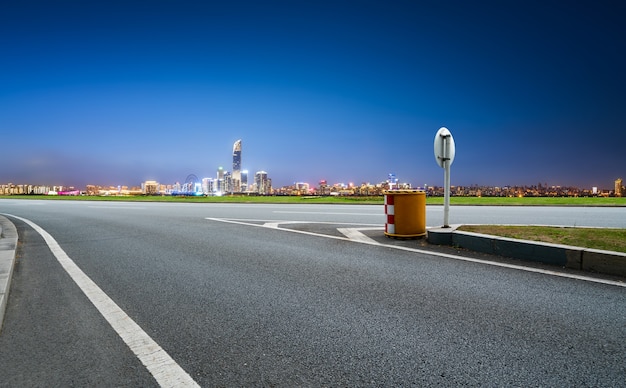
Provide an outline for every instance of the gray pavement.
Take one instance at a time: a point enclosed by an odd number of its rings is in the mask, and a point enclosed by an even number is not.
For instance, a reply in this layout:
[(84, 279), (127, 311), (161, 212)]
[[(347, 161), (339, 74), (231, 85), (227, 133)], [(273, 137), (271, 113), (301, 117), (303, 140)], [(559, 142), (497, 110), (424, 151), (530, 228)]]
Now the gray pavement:
[(157, 387), (157, 383), (140, 361), (129, 349), (79, 288), (61, 268), (60, 264), (41, 236), (37, 232), (20, 221), (11, 219), (18, 231), (20, 242), (16, 254), (9, 298), (0, 339), (0, 387), (123, 387)]
[[(577, 247), (540, 243), (532, 241), (517, 240), (457, 231), (460, 224), (448, 229), (436, 228), (428, 228), (428, 242), (437, 245), (450, 245), (465, 248), (475, 252), (479, 252), (535, 262), (541, 262), (554, 265), (561, 265), (568, 268), (626, 277), (626, 254), (621, 253), (593, 250)], [(15, 264), (18, 233), (13, 223), (5, 217), (0, 215), (0, 331), (1, 331), (9, 293), (13, 269)], [(535, 257), (527, 257), (529, 252), (535, 252), (543, 250), (552, 252), (556, 251), (558, 256), (571, 256), (572, 250), (581, 256), (573, 266), (570, 262), (553, 262), (554, 253), (544, 254), (545, 258), (540, 255)], [(510, 252), (506, 252), (498, 246), (513, 241), (515, 248)], [(588, 262), (593, 264), (583, 265), (583, 254), (587, 254)], [(394, 239), (386, 239), (387, 242), (393, 243)], [(395, 240), (398, 244), (402, 244), (402, 240)]]
[[(332, 214), (311, 207), (187, 206), (64, 203), (25, 207), (18, 203), (9, 212), (30, 219), (51, 233), (71, 258), (202, 386), (374, 386), (561, 385), (616, 386), (625, 379), (622, 357), (624, 350), (624, 288), (489, 265), (461, 259), (456, 256), (501, 259), (449, 246), (434, 246), (422, 240), (393, 240), (363, 224), (363, 233), (379, 244), (357, 244), (326, 236), (341, 237), (338, 226), (348, 227), (356, 216), (368, 222), (368, 208), (339, 208)], [(35, 231), (9, 215), (20, 233), (20, 243), (3, 335), (0, 339), (0, 364), (6, 367), (1, 380), (8, 386), (150, 386), (155, 383), (70, 280)], [(297, 234), (260, 226), (281, 217)], [(456, 253), (455, 258), (432, 255), (424, 250)], [(245, 216), (245, 224), (218, 222), (216, 216), (242, 221)], [(335, 222), (304, 223), (303, 217)], [(355, 209), (358, 215), (346, 215), (344, 224), (335, 221)]]

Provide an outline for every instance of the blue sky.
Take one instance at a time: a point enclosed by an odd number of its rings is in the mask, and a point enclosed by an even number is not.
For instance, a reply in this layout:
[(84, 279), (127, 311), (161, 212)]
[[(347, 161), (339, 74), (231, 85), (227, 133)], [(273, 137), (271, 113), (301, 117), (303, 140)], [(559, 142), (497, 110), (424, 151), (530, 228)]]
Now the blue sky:
[(392, 172), (413, 186), (443, 185), (443, 173), (433, 158), (433, 135), (444, 125), (455, 136), (456, 156), (451, 173), (453, 185), (497, 185), (535, 184), (611, 188), (615, 179), (626, 176), (626, 7), (621, 1), (304, 1), (55, 1), (4, 2), (0, 14), (0, 183), (136, 185), (151, 178), (164, 183), (183, 182), (188, 174), (213, 178), (219, 166), (232, 169), (232, 144), (242, 138), (242, 167), (252, 173), (265, 169), (276, 187), (297, 182), (381, 182)]

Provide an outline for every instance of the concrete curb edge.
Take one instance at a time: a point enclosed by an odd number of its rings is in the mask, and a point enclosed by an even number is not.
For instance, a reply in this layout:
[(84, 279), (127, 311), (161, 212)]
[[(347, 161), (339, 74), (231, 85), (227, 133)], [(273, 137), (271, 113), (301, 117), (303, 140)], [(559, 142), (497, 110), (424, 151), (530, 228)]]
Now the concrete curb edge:
[(12, 275), (15, 262), (18, 238), (18, 234), (15, 225), (7, 218), (0, 215), (0, 330), (1, 330), (6, 309)]
[(454, 225), (449, 228), (431, 228), (427, 230), (427, 240), (431, 244), (456, 246), (474, 251), (511, 258), (560, 266), (566, 268), (617, 276), (626, 277), (626, 253), (598, 250), (566, 245), (552, 244), (526, 240), (521, 240), (456, 230), (462, 225)]

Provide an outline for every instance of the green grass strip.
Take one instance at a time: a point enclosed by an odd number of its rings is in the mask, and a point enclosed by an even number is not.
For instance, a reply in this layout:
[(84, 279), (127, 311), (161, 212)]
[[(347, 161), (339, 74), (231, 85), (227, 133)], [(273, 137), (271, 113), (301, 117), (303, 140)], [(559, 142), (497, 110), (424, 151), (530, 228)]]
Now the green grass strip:
[(585, 248), (605, 250), (626, 253), (626, 229), (592, 228), (564, 227), (534, 226), (513, 226), (491, 225), (463, 225), (458, 230), (526, 240), (582, 247)]

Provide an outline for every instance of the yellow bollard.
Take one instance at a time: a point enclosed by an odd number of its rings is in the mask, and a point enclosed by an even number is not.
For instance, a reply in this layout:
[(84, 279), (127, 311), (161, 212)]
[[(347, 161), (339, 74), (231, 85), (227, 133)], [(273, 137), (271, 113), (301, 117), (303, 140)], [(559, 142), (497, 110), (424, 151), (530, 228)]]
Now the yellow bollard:
[(424, 191), (416, 190), (390, 190), (384, 192), (385, 198), (385, 213), (386, 217), (385, 234), (387, 237), (400, 238), (418, 238), (426, 235), (426, 196)]

